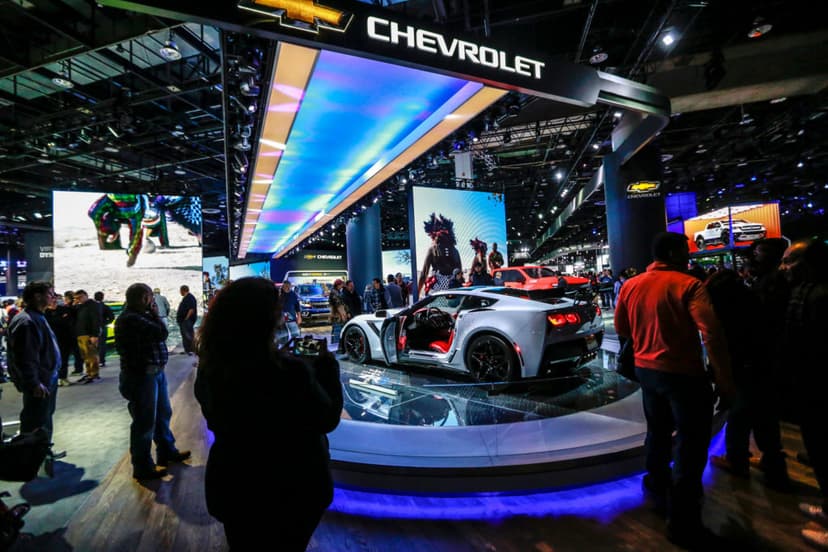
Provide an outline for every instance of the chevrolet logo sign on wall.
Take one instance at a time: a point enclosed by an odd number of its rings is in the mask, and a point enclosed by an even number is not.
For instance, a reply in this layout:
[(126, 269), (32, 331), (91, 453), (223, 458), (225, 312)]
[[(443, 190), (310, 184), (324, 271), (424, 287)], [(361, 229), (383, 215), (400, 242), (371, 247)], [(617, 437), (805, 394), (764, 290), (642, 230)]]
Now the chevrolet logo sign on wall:
[(238, 8), (277, 18), (280, 25), (309, 32), (317, 33), (322, 28), (343, 32), (346, 30), (352, 18), (352, 14), (318, 4), (316, 0), (240, 0)]
[(661, 193), (661, 185), (659, 181), (639, 181), (628, 184), (626, 189), (627, 199), (638, 198), (647, 198), (660, 197)]

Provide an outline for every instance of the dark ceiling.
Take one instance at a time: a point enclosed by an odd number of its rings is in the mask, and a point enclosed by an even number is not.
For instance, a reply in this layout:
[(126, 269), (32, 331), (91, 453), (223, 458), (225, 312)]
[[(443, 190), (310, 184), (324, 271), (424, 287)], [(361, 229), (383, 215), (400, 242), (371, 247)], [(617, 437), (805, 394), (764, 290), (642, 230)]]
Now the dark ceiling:
[[(664, 159), (666, 191), (697, 191), (700, 207), (758, 199), (780, 200), (785, 231), (790, 237), (825, 231), (828, 80), (825, 65), (828, 28), (822, 18), (812, 16), (812, 2), (776, 0), (554, 0), (550, 1), (412, 0), (389, 7), (413, 17), (441, 22), (450, 29), (508, 39), (552, 57), (588, 64), (590, 56), (605, 53), (598, 69), (653, 84), (671, 95), (676, 113), (654, 144)], [(236, 147), (246, 124), (251, 124), (228, 98), (228, 64), (238, 63), (235, 48), (246, 38), (192, 23), (184, 24), (102, 7), (85, 0), (5, 2), (0, 22), (0, 220), (6, 238), (19, 242), (21, 229), (49, 227), (50, 191), (58, 189), (202, 194), (205, 209), (204, 242), (209, 252), (227, 252), (227, 232), (238, 218), (233, 197), (228, 211), (225, 182), (231, 178), (231, 191), (243, 194), (243, 178), (225, 166), (225, 141)], [(549, 224), (588, 182), (610, 148), (610, 134), (617, 121), (614, 110), (573, 108), (511, 93), (464, 130), (438, 146), (381, 187), (384, 248), (408, 248), (408, 225), (397, 217), (411, 183), (449, 187), (464, 186), (505, 195), (511, 250), (528, 249), (535, 260), (546, 258), (562, 247), (606, 241), (602, 192), (594, 193), (551, 235), (544, 234)], [(475, 160), (475, 178), (470, 182), (456, 182), (451, 153), (471, 149)], [(342, 247), (346, 217), (342, 217), (312, 241), (315, 248)], [(177, 44), (182, 59), (169, 61), (159, 51), (170, 38)], [(762, 22), (773, 26), (765, 35), (751, 40), (747, 32)], [(65, 90), (51, 81), (64, 72), (76, 86)], [(676, 42), (667, 47), (661, 39), (670, 31)]]

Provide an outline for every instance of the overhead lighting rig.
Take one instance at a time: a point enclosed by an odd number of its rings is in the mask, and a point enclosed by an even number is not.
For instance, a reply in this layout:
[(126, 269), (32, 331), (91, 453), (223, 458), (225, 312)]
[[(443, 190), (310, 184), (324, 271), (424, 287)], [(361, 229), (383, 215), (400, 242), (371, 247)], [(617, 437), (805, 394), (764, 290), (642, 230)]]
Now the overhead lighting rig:
[(272, 62), (273, 43), (261, 39), (224, 32), (222, 36), (225, 59), (223, 84), (225, 116), (227, 203), (231, 258), (237, 257), (244, 225), (245, 207), (256, 174), (252, 174), (251, 156), (258, 148), (257, 138), (261, 133), (261, 115), (257, 107), (267, 101), (262, 92), (267, 89), (262, 84), (263, 75), (262, 69)]

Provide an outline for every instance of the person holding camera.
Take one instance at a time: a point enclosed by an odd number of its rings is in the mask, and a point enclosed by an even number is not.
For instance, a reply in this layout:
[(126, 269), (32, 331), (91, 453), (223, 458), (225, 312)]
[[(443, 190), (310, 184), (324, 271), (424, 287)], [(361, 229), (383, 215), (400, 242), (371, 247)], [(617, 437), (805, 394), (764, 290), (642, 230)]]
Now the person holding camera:
[[(134, 283), (127, 288), (124, 309), (115, 322), (115, 344), (120, 357), (121, 370), (118, 390), (128, 402), (128, 408), (132, 421), (130, 428), (130, 450), (134, 479), (159, 479), (167, 474), (166, 466), (171, 462), (182, 462), (190, 457), (190, 451), (179, 451), (175, 444), (175, 439), (170, 429), (170, 421), (172, 413), (164, 369), (168, 359), (168, 350), (166, 344), (168, 333), (167, 327), (160, 319), (151, 288), (144, 283)], [(157, 462), (152, 461), (151, 448), (153, 440), (156, 445)]]
[[(330, 471), (327, 434), (337, 428), (343, 404), (338, 362), (328, 351), (324, 339), (313, 347), (295, 347), (296, 353), (316, 355), (299, 358), (275, 347), (274, 336), (282, 316), (276, 290), (269, 280), (261, 278), (242, 278), (226, 286), (216, 297), (202, 324), (197, 343), (199, 361), (194, 392), (215, 439), (209, 453), (205, 478), (207, 512), (223, 523), (228, 544), (232, 550), (253, 550), (277, 534), (281, 550), (305, 550), (315, 529), (333, 498), (333, 483)], [(260, 449), (264, 442), (277, 444), (284, 453), (263, 458), (254, 483), (242, 481), (238, 476), (250, 474), (252, 450)], [(272, 508), (245, 507), (261, 502), (262, 497), (289, 506), (274, 516)]]

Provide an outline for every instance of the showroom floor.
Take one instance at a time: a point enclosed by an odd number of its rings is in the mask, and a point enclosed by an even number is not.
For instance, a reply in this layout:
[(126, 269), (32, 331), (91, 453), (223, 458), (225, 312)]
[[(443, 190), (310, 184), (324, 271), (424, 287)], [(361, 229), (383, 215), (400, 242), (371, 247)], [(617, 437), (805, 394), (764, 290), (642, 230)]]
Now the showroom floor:
[[(27, 484), (0, 482), (0, 490), (8, 490), (13, 496), (3, 500), (10, 505), (24, 499), (34, 506), (26, 518), (25, 533), (12, 550), (18, 551), (225, 550), (222, 528), (205, 511), (202, 492), (203, 470), (208, 448), (204, 423), (192, 393), (193, 357), (173, 354), (168, 371), (174, 411), (173, 428), (182, 448), (192, 448), (194, 455), (188, 465), (176, 466), (164, 481), (143, 486), (131, 480), (127, 449), (129, 417), (117, 390), (117, 361), (110, 360), (100, 383), (60, 388), (56, 417), (55, 449), (67, 451), (67, 457), (57, 463), (54, 479), (42, 476)], [(379, 495), (337, 489), (335, 501), (314, 535), (309, 551), (463, 551), (672, 550), (662, 536), (663, 523), (641, 500), (639, 475), (607, 483), (571, 490), (515, 496), (502, 495), (455, 498)], [(790, 470), (797, 483), (793, 496), (765, 489), (759, 476), (745, 481), (708, 469), (705, 480), (708, 497), (705, 512), (706, 522), (716, 531), (728, 536), (728, 549), (775, 550), (807, 550), (798, 535), (805, 523), (795, 506), (800, 498), (817, 494), (811, 470), (791, 460)], [(4, 384), (0, 412), (5, 421), (16, 419), (20, 403), (19, 395), (10, 384)], [(801, 446), (796, 428), (785, 427), (786, 445), (791, 458)], [(266, 549), (278, 550), (278, 535)], [(712, 448), (721, 448), (721, 436)]]

